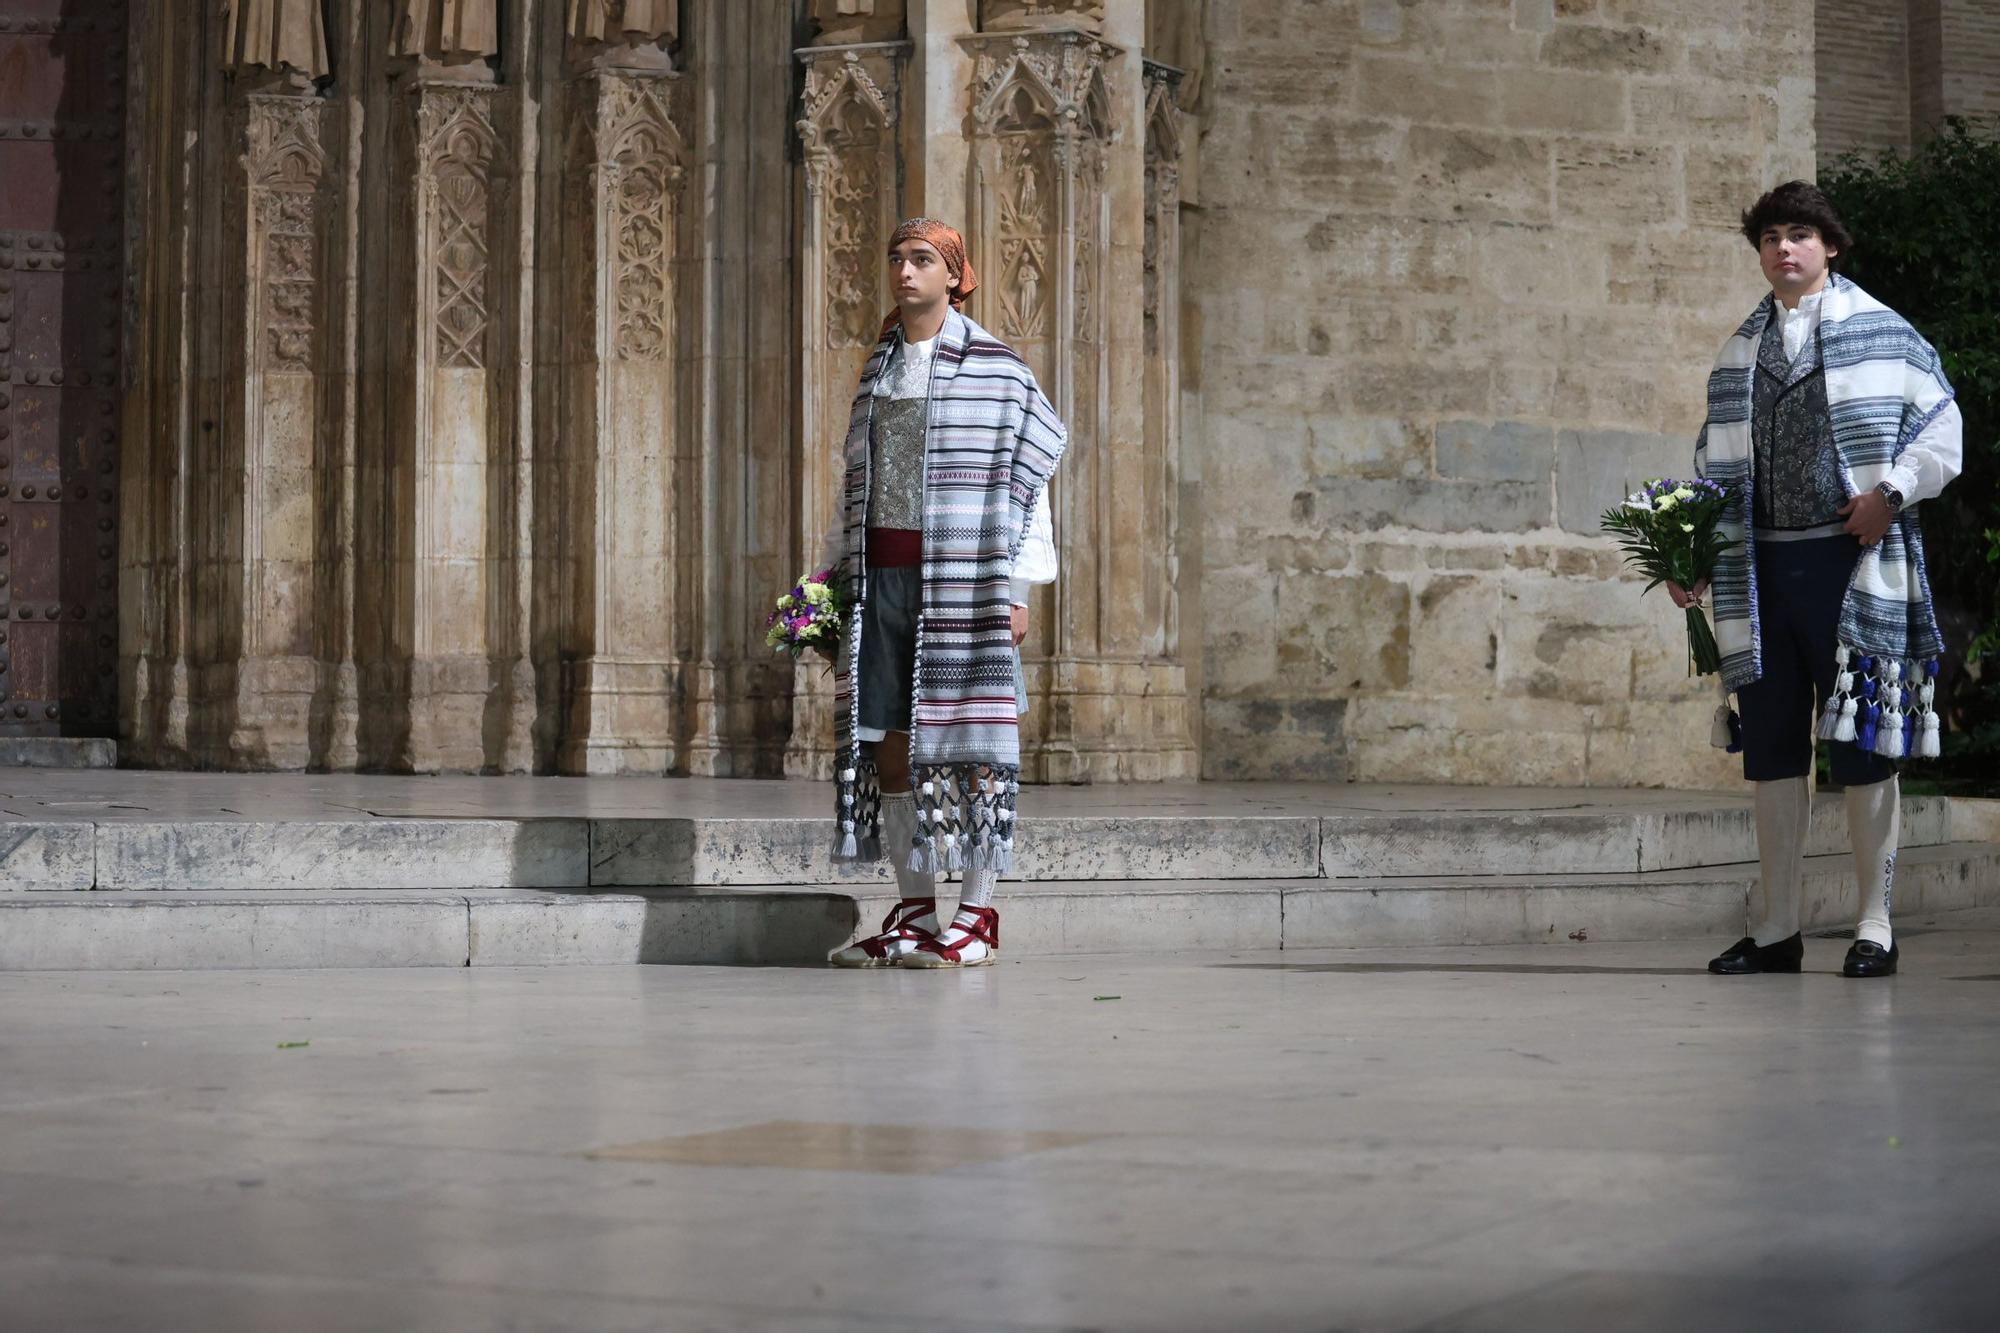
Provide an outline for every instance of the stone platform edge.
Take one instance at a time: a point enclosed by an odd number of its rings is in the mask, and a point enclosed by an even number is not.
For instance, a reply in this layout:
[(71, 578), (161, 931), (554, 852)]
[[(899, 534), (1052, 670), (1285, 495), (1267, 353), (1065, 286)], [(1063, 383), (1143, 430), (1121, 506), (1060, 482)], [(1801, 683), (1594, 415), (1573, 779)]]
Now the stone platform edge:
[[(819, 965), (830, 951), (871, 928), (894, 900), (885, 888), (852, 891), (701, 888), (644, 891), (416, 891), (381, 889), (236, 893), (114, 892), (0, 895), (0, 970), (57, 970), (678, 964)], [(1724, 943), (1742, 933), (1755, 866), (1730, 866), (1618, 876), (1517, 876), (1428, 880), (1236, 880), (1021, 885), (1003, 901), (1003, 950), (1030, 954), (1272, 951), (1285, 949), (1713, 939)], [(1960, 910), (2000, 906), (2000, 845), (1961, 844), (1912, 850), (1899, 870), (1898, 923)], [(1805, 912), (1811, 930), (1850, 925), (1855, 891), (1847, 856), (1824, 856), (1808, 861)]]
[[(886, 865), (852, 875), (836, 873), (826, 860), (825, 823), (815, 818), (380, 818), (368, 820), (0, 820), (0, 890), (239, 891), (373, 888), (452, 891), (503, 888), (570, 890), (820, 885), (834, 892), (891, 881)], [(1574, 811), (1182, 816), (1154, 819), (1044, 817), (1025, 835), (1012, 880), (1032, 882), (1233, 879), (1350, 879), (1535, 873), (1551, 865), (1573, 874), (1629, 874), (1754, 861), (1754, 826), (1747, 807), (1671, 812)], [(1944, 798), (1912, 797), (1904, 805), (1903, 847), (1939, 846), (1954, 841), (1953, 804)], [(1840, 803), (1829, 798), (1817, 808), (1809, 853), (1836, 854), (1846, 843)]]

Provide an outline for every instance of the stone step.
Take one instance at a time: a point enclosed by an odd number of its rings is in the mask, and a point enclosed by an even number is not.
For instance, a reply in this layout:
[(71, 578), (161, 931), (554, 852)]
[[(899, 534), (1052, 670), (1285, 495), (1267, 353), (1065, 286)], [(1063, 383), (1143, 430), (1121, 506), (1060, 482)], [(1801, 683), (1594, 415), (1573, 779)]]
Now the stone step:
[(114, 769), (117, 764), (117, 742), (105, 738), (40, 737), (0, 737), (0, 768), (26, 767), (50, 769)]
[[(844, 889), (698, 888), (558, 893), (537, 890), (419, 891), (375, 888), (270, 892), (91, 892), (0, 895), (0, 970), (176, 969), (672, 963), (813, 964), (856, 935), (870, 932), (894, 898), (873, 885)], [(1296, 948), (1678, 939), (1728, 942), (1742, 933), (1756, 866), (1741, 864), (1613, 875), (1573, 874), (1418, 877), (1040, 881), (1007, 886), (1003, 902), (1003, 948), (1023, 954), (1268, 950)], [(1964, 909), (2000, 906), (2000, 846), (1982, 843), (1913, 848), (1899, 865), (1897, 916), (1907, 922)], [(1808, 860), (1806, 916), (1812, 929), (1850, 925), (1855, 903), (1851, 865), (1844, 855)]]
[[(581, 817), (134, 818), (107, 801), (95, 816), (0, 819), (0, 890), (247, 891), (368, 887), (428, 890), (788, 886), (833, 881), (825, 818), (799, 813), (797, 793), (767, 814)], [(1579, 800), (1576, 808), (1438, 808), (1436, 796), (1412, 799), (1407, 809), (1327, 809), (1328, 801), (1280, 800), (1202, 804), (1201, 789), (1163, 788), (1153, 803), (1137, 792), (1117, 812), (1069, 813), (1090, 800), (1047, 788), (1024, 793), (1024, 828), (1014, 878), (1031, 882), (1357, 878), (1530, 874), (1554, 867), (1571, 874), (1619, 875), (1739, 863), (1755, 857), (1754, 824), (1746, 801), (1698, 795), (1629, 806)], [(1904, 801), (1903, 846), (1936, 846), (1952, 841), (1951, 801), (1914, 796)], [(1846, 845), (1841, 800), (1824, 796), (1816, 809), (1809, 852), (1832, 855)], [(851, 882), (888, 884), (888, 867), (877, 865)], [(1394, 791), (1373, 798), (1393, 805)]]

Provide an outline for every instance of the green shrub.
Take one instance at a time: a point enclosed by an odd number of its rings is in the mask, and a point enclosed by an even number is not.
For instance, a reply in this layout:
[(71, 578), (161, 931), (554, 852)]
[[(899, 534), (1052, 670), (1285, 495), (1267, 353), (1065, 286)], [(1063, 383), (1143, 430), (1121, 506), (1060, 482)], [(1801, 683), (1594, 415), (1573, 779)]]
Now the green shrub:
[(1929, 143), (1909, 154), (1893, 152), (1871, 159), (1847, 154), (1820, 181), (1857, 241), (1838, 266), (1847, 276), (1908, 319), (1938, 349), (1965, 421), (1965, 470), (1941, 497), (1921, 507), (1929, 575), (1949, 650), (1939, 711), (1946, 713), (1945, 757), (1915, 772), (1941, 779), (1946, 789), (2000, 791), (2000, 244), (2000, 125), (1953, 119)]

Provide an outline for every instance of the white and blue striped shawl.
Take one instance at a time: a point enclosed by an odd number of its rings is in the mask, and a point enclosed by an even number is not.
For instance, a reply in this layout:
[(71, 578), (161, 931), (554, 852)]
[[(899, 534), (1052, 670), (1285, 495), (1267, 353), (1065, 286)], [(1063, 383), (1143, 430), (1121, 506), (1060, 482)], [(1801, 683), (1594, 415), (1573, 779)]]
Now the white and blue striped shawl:
[[(1026, 363), (1009, 347), (958, 310), (948, 312), (933, 362), (927, 405), (923, 505), (923, 607), (918, 631), (911, 732), (912, 781), (917, 803), (917, 836), (909, 850), (882, 848), (879, 787), (872, 762), (858, 744), (861, 615), (853, 614), (837, 670), (837, 793), (834, 859), (847, 864), (898, 855), (917, 870), (1011, 869), (1019, 766), (1019, 727), (1011, 621), (1011, 575), (1037, 501), (1065, 451), (1066, 431)], [(863, 370), (845, 442), (844, 562), (859, 600), (867, 597), (865, 554), (874, 388), (902, 335), (894, 324), (886, 330)]]
[[(1930, 596), (1916, 505), (1904, 509), (1881, 542), (1862, 551), (1839, 618), (1837, 694), (1829, 700), (1818, 731), (1823, 739), (1850, 741), (1890, 758), (1936, 755), (1938, 719), (1931, 705), (1942, 642)], [(1954, 394), (1934, 349), (1904, 319), (1840, 275), (1832, 275), (1822, 301), (1819, 333), (1835, 442), (1848, 495), (1872, 489), (1888, 476), (1895, 459), (1951, 404)], [(1707, 417), (1694, 453), (1697, 475), (1733, 486), (1738, 496), (1721, 528), (1737, 544), (1720, 561), (1713, 581), (1715, 626), (1725, 688), (1738, 690), (1762, 678), (1761, 634), (1757, 611), (1753, 513), (1752, 399), (1758, 344), (1776, 304), (1769, 294), (1725, 344), (1709, 379)]]

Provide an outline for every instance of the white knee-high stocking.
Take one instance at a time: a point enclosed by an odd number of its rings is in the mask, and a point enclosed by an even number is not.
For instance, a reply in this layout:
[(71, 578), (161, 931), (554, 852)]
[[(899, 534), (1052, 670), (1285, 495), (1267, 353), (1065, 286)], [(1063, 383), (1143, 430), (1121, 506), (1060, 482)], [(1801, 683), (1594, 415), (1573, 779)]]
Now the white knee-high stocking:
[(936, 898), (936, 877), (931, 871), (910, 870), (907, 865), (916, 830), (916, 812), (913, 792), (884, 793), (882, 799), (882, 816), (884, 851), (894, 870), (902, 899)]
[(1800, 931), (1803, 855), (1810, 824), (1811, 792), (1807, 777), (1755, 782), (1754, 805), (1760, 868), (1759, 901), (1753, 905), (1752, 939), (1762, 948), (1792, 937)]
[(1868, 940), (1886, 949), (1892, 944), (1890, 916), (1900, 824), (1900, 781), (1896, 776), (1885, 781), (1846, 789), (1845, 803), (1860, 899), (1860, 915), (1856, 929), (1856, 940)]
[(980, 869), (963, 871), (959, 900), (961, 907), (989, 907), (999, 878), (999, 872), (991, 869)]

